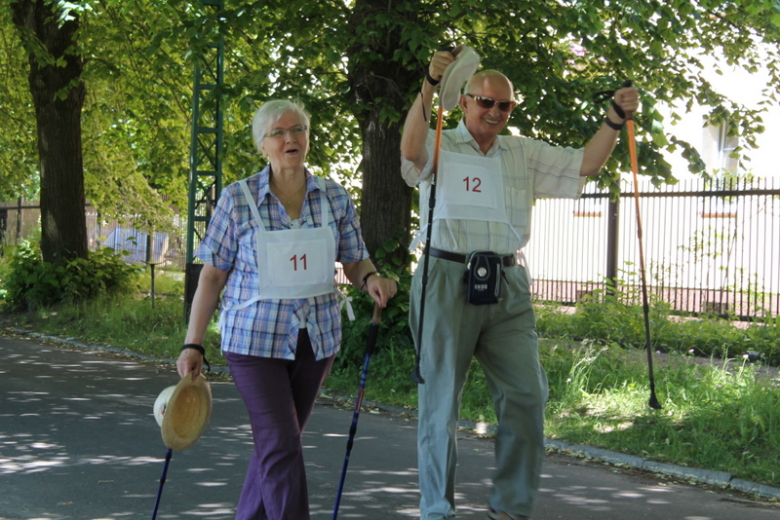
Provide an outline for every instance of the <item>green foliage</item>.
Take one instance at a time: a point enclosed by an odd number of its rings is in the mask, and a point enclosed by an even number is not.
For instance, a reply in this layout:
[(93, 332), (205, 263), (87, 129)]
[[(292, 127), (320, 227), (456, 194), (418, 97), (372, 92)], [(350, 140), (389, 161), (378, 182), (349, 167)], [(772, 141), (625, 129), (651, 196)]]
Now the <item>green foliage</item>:
[(552, 437), (633, 454), (652, 460), (728, 472), (745, 479), (769, 483), (777, 482), (780, 444), (780, 418), (776, 412), (780, 396), (780, 389), (755, 369), (739, 363), (697, 363), (693, 357), (672, 354), (657, 367), (656, 378), (662, 410), (654, 411), (647, 408), (648, 396), (647, 373), (642, 353), (631, 354), (611, 346), (599, 346), (591, 341), (584, 341), (576, 348), (553, 341), (543, 341), (540, 355), (550, 381), (550, 399), (547, 409), (546, 434)]
[[(186, 332), (186, 324), (183, 318), (184, 305), (180, 297), (158, 295), (153, 308), (149, 297), (136, 294), (103, 295), (94, 299), (68, 305), (62, 304), (17, 316), (16, 322), (19, 326), (32, 328), (42, 333), (79, 338), (80, 342), (98, 345), (106, 345), (164, 359), (174, 359), (178, 357)], [(224, 364), (224, 359), (220, 354), (219, 334), (214, 320), (204, 341), (206, 357), (213, 365)]]
[(7, 277), (9, 268), (7, 260), (5, 255), (5, 251), (3, 251), (3, 255), (0, 258), (0, 302), (4, 301), (7, 297), (7, 290), (4, 286), (4, 281)]
[[(376, 251), (374, 261), (383, 276), (396, 280), (398, 291), (382, 311), (380, 328), (378, 332), (374, 351), (369, 360), (369, 375), (366, 388), (374, 395), (379, 396), (385, 404), (412, 408), (416, 407), (417, 384), (412, 381), (410, 376), (415, 368), (415, 349), (408, 322), (409, 305), (411, 286), (411, 271), (394, 253), (399, 245), (397, 240), (389, 239)], [(344, 394), (353, 394), (358, 387), (366, 358), (367, 341), (375, 304), (368, 294), (350, 285), (345, 288), (347, 296), (351, 298), (356, 320), (351, 322), (343, 316), (341, 347), (326, 385), (330, 390)]]
[[(184, 297), (183, 273), (178, 273), (174, 271), (157, 269), (155, 272), (154, 281), (155, 294), (162, 296), (177, 296)], [(145, 292), (150, 293), (152, 288), (151, 268), (145, 268), (142, 274), (139, 282), (141, 289)]]
[(11, 21), (10, 3), (4, 3), (0, 10), (0, 119), (6, 126), (13, 127), (14, 131), (0, 133), (0, 177), (0, 200), (8, 200), (18, 196), (33, 197), (37, 194), (39, 182), (37, 178), (38, 166), (36, 144), (36, 120), (29, 89), (27, 74), (28, 61), (22, 46), (16, 43), (17, 37)]
[[(224, 180), (229, 183), (260, 169), (249, 131), (251, 115), (260, 103), (272, 97), (301, 98), (313, 114), (311, 166), (332, 175), (346, 163), (356, 164), (365, 136), (361, 131), (367, 112), (380, 111), (377, 121), (388, 129), (398, 122), (419, 89), (419, 82), (433, 51), (447, 44), (465, 43), (474, 46), (483, 58), (483, 66), (507, 72), (522, 99), (510, 122), (524, 134), (562, 145), (581, 146), (601, 121), (605, 108), (589, 101), (594, 92), (616, 87), (629, 77), (642, 89), (643, 107), (637, 118), (641, 171), (657, 182), (673, 182), (673, 175), (661, 153), (681, 149), (695, 172), (703, 172), (699, 152), (672, 134), (671, 125), (683, 118), (693, 100), (709, 108), (713, 120), (729, 115), (729, 127), (751, 147), (762, 126), (760, 111), (746, 110), (725, 98), (703, 73), (706, 67), (722, 73), (733, 64), (750, 71), (765, 66), (771, 74), (761, 109), (776, 107), (780, 87), (777, 6), (763, 0), (715, 2), (662, 1), (610, 2), (558, 2), (449, 0), (445, 2), (309, 1), (226, 2), (221, 12), (196, 2), (176, 0), (52, 2), (80, 16), (79, 51), (84, 54), (87, 89), (83, 129), (88, 197), (106, 214), (135, 213), (150, 221), (167, 216), (158, 192), (183, 208), (187, 182), (193, 53), (219, 35), (225, 43), (225, 86), (221, 93), (225, 127)], [(0, 194), (12, 196), (35, 191), (37, 173), (35, 120), (27, 85), (27, 60), (11, 21), (9, 2), (0, 11), (0, 112), (16, 129), (0, 138)], [(612, 186), (620, 170), (628, 170), (627, 153), (619, 149), (598, 182)], [(669, 122), (660, 121), (659, 105), (676, 106)], [(367, 80), (378, 93), (356, 96)], [(705, 55), (724, 57), (714, 65), (703, 62)], [(457, 120), (458, 110), (448, 115), (448, 125)], [(384, 132), (375, 125), (364, 132)], [(353, 170), (343, 170), (347, 176), (359, 175)]]
[[(780, 328), (776, 319), (768, 319), (745, 326), (739, 326), (729, 320), (713, 316), (689, 318), (672, 315), (670, 306), (661, 300), (651, 301), (649, 309), (651, 343), (655, 349), (684, 354), (695, 354), (700, 356), (724, 358), (746, 355), (750, 350), (765, 359), (780, 359)], [(556, 305), (540, 305), (537, 314), (537, 330), (541, 336), (574, 338), (620, 344), (631, 347), (644, 348), (646, 341), (643, 308), (635, 302), (640, 299), (635, 295), (614, 290), (610, 293), (595, 290), (594, 296), (578, 304), (573, 313), (563, 311)]]
[(127, 293), (135, 288), (140, 269), (123, 261), (122, 257), (109, 248), (102, 248), (91, 254), (88, 260), (78, 258), (53, 262), (43, 262), (39, 247), (26, 243), (11, 249), (6, 275), (2, 280), (6, 308), (14, 312), (48, 306), (60, 302), (71, 303), (92, 299), (102, 295), (120, 294)]
[(131, 215), (135, 226), (141, 229), (164, 230), (170, 223), (173, 207), (186, 208), (192, 77), (193, 65), (187, 58), (190, 49), (188, 40), (180, 33), (182, 19), (188, 19), (181, 2), (128, 0), (124, 2), (100, 2), (82, 16), (81, 44), (87, 57), (83, 78), (90, 94), (85, 101), (83, 112), (83, 148), (91, 152), (83, 154), (87, 196), (103, 215), (110, 217)]
[[(388, 303), (387, 307), (382, 310), (382, 321), (376, 342), (375, 353), (385, 351), (397, 353), (402, 352), (414, 352), (414, 347), (408, 323), (409, 302), (411, 286), (411, 274), (407, 267), (389, 253), (396, 250), (398, 245), (396, 240), (388, 240), (375, 255), (378, 266), (383, 276), (397, 280), (398, 293)], [(349, 284), (346, 288), (346, 295), (351, 299), (356, 318), (354, 322), (343, 318), (341, 350), (334, 364), (334, 370), (349, 366), (353, 367), (358, 366), (362, 368), (370, 324), (373, 314), (374, 302), (366, 292)], [(380, 261), (387, 258), (385, 264)]]

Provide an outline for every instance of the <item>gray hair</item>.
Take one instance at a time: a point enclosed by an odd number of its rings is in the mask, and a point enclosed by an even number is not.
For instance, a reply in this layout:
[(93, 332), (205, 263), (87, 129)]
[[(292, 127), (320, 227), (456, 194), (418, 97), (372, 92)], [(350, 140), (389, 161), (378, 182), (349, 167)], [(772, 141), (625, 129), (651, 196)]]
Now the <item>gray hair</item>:
[(296, 113), (300, 118), (303, 124), (308, 127), (310, 122), (309, 115), (306, 111), (304, 106), (300, 101), (280, 100), (270, 100), (266, 102), (255, 112), (252, 123), (252, 137), (259, 151), (264, 136), (268, 131), (282, 116), (286, 112), (290, 111)]

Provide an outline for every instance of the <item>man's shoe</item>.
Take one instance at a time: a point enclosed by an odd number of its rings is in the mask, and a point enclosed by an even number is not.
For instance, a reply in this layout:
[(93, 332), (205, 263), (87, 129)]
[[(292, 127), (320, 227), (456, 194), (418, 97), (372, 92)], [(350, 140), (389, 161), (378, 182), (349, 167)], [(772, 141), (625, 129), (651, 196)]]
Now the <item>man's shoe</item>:
[(524, 516), (513, 516), (508, 514), (504, 512), (496, 512), (491, 509), (488, 513), (487, 518), (489, 520), (530, 520), (530, 517)]

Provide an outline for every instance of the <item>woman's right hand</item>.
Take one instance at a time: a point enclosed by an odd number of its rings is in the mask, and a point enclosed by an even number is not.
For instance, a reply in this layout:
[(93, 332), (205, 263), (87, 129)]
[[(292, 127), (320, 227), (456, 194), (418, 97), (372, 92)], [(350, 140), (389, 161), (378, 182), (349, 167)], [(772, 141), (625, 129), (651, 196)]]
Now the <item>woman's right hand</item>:
[(179, 375), (183, 378), (188, 374), (192, 374), (193, 381), (200, 374), (203, 363), (204, 356), (198, 351), (192, 348), (188, 348), (181, 351), (180, 355), (176, 363)]
[(385, 308), (390, 298), (394, 297), (397, 291), (397, 284), (395, 280), (385, 278), (378, 276), (371, 276), (367, 281), (366, 289), (368, 293), (372, 298), (381, 308)]

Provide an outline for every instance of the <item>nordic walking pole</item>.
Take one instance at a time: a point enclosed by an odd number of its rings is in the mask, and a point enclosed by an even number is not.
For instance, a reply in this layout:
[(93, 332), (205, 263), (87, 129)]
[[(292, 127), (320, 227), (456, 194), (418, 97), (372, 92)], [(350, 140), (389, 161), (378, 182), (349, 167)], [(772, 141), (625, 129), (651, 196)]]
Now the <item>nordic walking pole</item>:
[(332, 520), (336, 520), (337, 516), (349, 461), (357, 426), (360, 411), (362, 404), (365, 386), (369, 369), (370, 359), (375, 347), (379, 328), (381, 321), (382, 308), (375, 303), (366, 345), (363, 369), (359, 385), (359, 390), (353, 414), (352, 422), (350, 428), (345, 457), (339, 484), (333, 513)]
[(447, 66), (440, 81), (439, 99), (431, 175), (431, 184), (429, 196), (429, 209), (425, 245), (423, 253), (422, 281), (419, 316), (416, 339), (416, 363), (411, 379), (418, 384), (425, 383), (420, 371), (421, 352), (422, 348), (424, 316), (429, 268), (429, 252), (431, 245), (432, 230), (436, 200), (436, 187), (439, 165), (444, 113), (452, 109), (457, 105), (460, 90), (466, 82), (475, 72), (480, 62), (479, 56), (473, 48), (465, 45), (460, 45), (454, 48), (448, 47), (441, 50), (452, 52), (456, 59)]
[(162, 474), (160, 480), (160, 485), (158, 491), (152, 516), (152, 520), (156, 519), (159, 506), (161, 498), (163, 488), (166, 478), (168, 468), (172, 455), (172, 449), (168, 448), (166, 455)]
[[(659, 411), (662, 407), (657, 398), (655, 390), (652, 349), (650, 331), (649, 310), (643, 244), (643, 237), (640, 210), (638, 186), (638, 165), (633, 114), (630, 114), (627, 119), (629, 153), (632, 167), (634, 194), (639, 250), (642, 295), (644, 319), (646, 345), (648, 364), (650, 389), (651, 393), (648, 406)], [(630, 87), (632, 83), (629, 79), (623, 85), (623, 87)]]
[(410, 378), (417, 384), (424, 384), (425, 382), (420, 371), (420, 363), (422, 344), (422, 337), (426, 295), (429, 267), (429, 250), (431, 246), (432, 229), (433, 225), (434, 211), (436, 203), (436, 178), (438, 171), (443, 123), (444, 108), (440, 102), (438, 108), (433, 161), (431, 176), (431, 183), (429, 201), (429, 207), (425, 245), (423, 253), (423, 268), (419, 318), (417, 334), (417, 344), (415, 360), (415, 369)]

